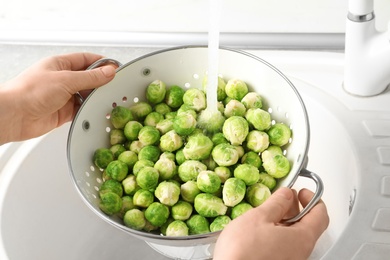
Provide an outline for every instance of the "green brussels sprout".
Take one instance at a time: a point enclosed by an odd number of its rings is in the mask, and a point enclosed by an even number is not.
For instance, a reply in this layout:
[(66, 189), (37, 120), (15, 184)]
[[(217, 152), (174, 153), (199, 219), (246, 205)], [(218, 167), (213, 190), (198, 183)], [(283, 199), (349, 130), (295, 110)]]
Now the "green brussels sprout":
[(158, 159), (161, 153), (159, 148), (156, 146), (151, 145), (147, 145), (141, 149), (138, 154), (138, 159), (141, 160), (147, 160), (151, 161), (155, 163)]
[(271, 192), (269, 188), (263, 184), (259, 183), (256, 183), (248, 187), (246, 195), (246, 201), (252, 205), (254, 207), (256, 207), (260, 205), (264, 202), (271, 196)]
[(231, 218), (229, 216), (223, 215), (225, 216), (218, 216), (214, 219), (210, 225), (210, 231), (213, 232), (219, 231), (223, 230), (226, 226), (227, 225), (231, 222)]
[(139, 132), (138, 137), (139, 141), (140, 141), (145, 145), (152, 145), (156, 143), (160, 140), (160, 133), (155, 126), (143, 126)]
[(185, 154), (184, 156), (183, 148), (178, 150), (177, 150), (175, 154), (175, 159), (177, 164), (180, 165), (186, 161)]
[(225, 120), (222, 130), (223, 133), (226, 139), (233, 145), (241, 145), (245, 140), (247, 136), (249, 131), (249, 127), (248, 123), (245, 119), (245, 118), (238, 116), (232, 116)]
[(193, 211), (193, 207), (191, 203), (187, 202), (188, 201), (179, 200), (176, 204), (172, 206), (171, 211), (171, 216), (176, 220), (181, 220), (183, 221), (189, 219)]
[(291, 137), (291, 129), (286, 125), (282, 123), (277, 123), (273, 125), (272, 125), (268, 131), (269, 139), (270, 143), (274, 145), (282, 146), (288, 143)]
[(245, 196), (246, 190), (246, 186), (244, 181), (240, 179), (236, 178), (229, 178), (224, 184), (222, 192), (222, 197), (223, 201), (226, 206), (233, 207), (240, 203), (244, 198)]
[(220, 132), (218, 133), (213, 134), (212, 138), (211, 139), (214, 145), (215, 146), (221, 143), (228, 143), (228, 140), (224, 137), (223, 133)]
[(134, 205), (139, 207), (146, 208), (152, 203), (154, 202), (154, 197), (153, 193), (148, 190), (144, 189), (139, 189), (134, 193), (133, 200)]
[(111, 145), (120, 144), (122, 144), (127, 140), (122, 129), (112, 129), (109, 134), (110, 142)]
[(140, 170), (136, 176), (136, 180), (139, 186), (144, 189), (151, 191), (154, 191), (157, 186), (158, 182), (159, 175), (158, 170), (154, 168), (149, 166), (145, 166)]
[(243, 147), (239, 145), (233, 145), (233, 147), (237, 150), (239, 158), (241, 158), (245, 153), (245, 151)]
[(169, 213), (169, 208), (165, 205), (161, 203), (157, 202), (153, 202), (145, 211), (145, 218), (153, 225), (159, 227), (163, 225), (168, 219), (170, 212)]
[(140, 122), (136, 121), (130, 121), (125, 125), (124, 130), (124, 134), (127, 140), (132, 141), (137, 140), (138, 138), (139, 131), (141, 130), (143, 126)]
[(218, 191), (221, 186), (221, 181), (218, 175), (214, 172), (209, 170), (207, 170), (199, 172), (197, 179), (197, 184), (199, 189), (204, 192), (209, 193), (213, 193)]
[(213, 133), (220, 132), (222, 128), (225, 118), (220, 111), (211, 111), (207, 109), (201, 111), (197, 120), (197, 126), (202, 129), (206, 130), (209, 133)]
[[(217, 96), (217, 100), (220, 101), (224, 100), (226, 98), (226, 94), (225, 89), (226, 83), (224, 79), (218, 76)], [(207, 95), (208, 78), (206, 75), (203, 79), (202, 84), (202, 88), (205, 94), (206, 93)]]
[(173, 130), (170, 131), (161, 136), (160, 141), (160, 147), (162, 151), (174, 152), (175, 151), (179, 149), (183, 146), (183, 142), (182, 137)]
[(118, 160), (113, 160), (115, 161), (110, 162), (107, 167), (106, 170), (107, 175), (111, 178), (118, 181), (121, 181), (126, 178), (126, 177), (128, 173), (128, 168), (127, 164), (123, 162)]
[(105, 193), (110, 192), (116, 193), (119, 197), (122, 197), (123, 193), (123, 189), (121, 183), (115, 180), (109, 179), (102, 183), (102, 184), (99, 189), (99, 196), (100, 196)]
[(192, 235), (202, 234), (209, 233), (210, 231), (209, 225), (209, 221), (204, 217), (200, 215), (196, 214), (193, 214), (186, 222), (186, 223), (189, 229), (189, 234)]
[(154, 106), (154, 111), (159, 113), (165, 117), (165, 115), (171, 112), (172, 112), (172, 108), (165, 103), (159, 103)]
[(210, 156), (207, 158), (200, 161), (205, 164), (207, 168), (208, 169), (213, 171), (218, 165), (213, 159), (212, 156)]
[(147, 219), (146, 222), (146, 223), (143, 229), (141, 229), (147, 232), (150, 232), (158, 229), (160, 228), (156, 226), (151, 224)]
[(199, 135), (190, 136), (185, 146), (184, 147), (183, 152), (186, 159), (191, 160), (200, 160), (205, 159), (209, 157), (212, 149), (213, 147), (213, 143), (210, 139), (210, 138), (202, 134), (197, 134)]
[(207, 166), (204, 164), (196, 160), (188, 160), (179, 165), (178, 170), (178, 174), (180, 178), (183, 182), (186, 182), (192, 180), (196, 181), (196, 180), (198, 176), (199, 172), (206, 170), (207, 170)]
[(144, 212), (138, 209), (131, 209), (125, 213), (123, 220), (125, 225), (130, 228), (137, 230), (141, 230), (145, 227), (146, 223)]
[(189, 232), (189, 228), (187, 227), (186, 223), (180, 220), (175, 220), (169, 224), (166, 230), (166, 236), (188, 236)]
[(129, 150), (134, 152), (138, 154), (139, 154), (139, 152), (144, 146), (145, 148), (145, 144), (144, 144), (140, 141), (138, 140), (134, 140), (136, 141), (132, 141), (129, 147)]
[(149, 103), (145, 102), (139, 102), (134, 104), (128, 109), (130, 109), (133, 115), (136, 119), (141, 120), (143, 119), (149, 114), (153, 111), (152, 107)]
[(192, 114), (188, 113), (181, 113), (177, 115), (177, 116), (173, 121), (173, 128), (177, 134), (184, 136), (185, 135), (189, 135), (195, 130), (197, 122), (195, 118)]
[(262, 109), (258, 108), (252, 108), (248, 109), (245, 115), (245, 117), (251, 126), (252, 126), (257, 130), (263, 131), (269, 129), (271, 126), (272, 121), (271, 120), (271, 114), (266, 111)]
[(132, 174), (129, 174), (122, 182), (123, 189), (124, 193), (130, 195), (134, 195), (135, 192), (140, 189), (140, 188), (136, 181), (136, 176)]
[(166, 91), (166, 84), (160, 80), (155, 80), (147, 86), (146, 91), (146, 98), (149, 102), (153, 104), (157, 104), (163, 101), (165, 97)]
[(247, 148), (253, 151), (258, 153), (262, 152), (269, 147), (269, 137), (267, 134), (267, 133), (257, 130), (253, 130), (249, 132), (247, 137), (246, 140), (246, 144)]
[(181, 105), (179, 109), (176, 112), (176, 117), (184, 113), (188, 113), (192, 115), (196, 120), (197, 116), (197, 113), (190, 105), (184, 104), (182, 105)]
[(263, 172), (264, 173), (260, 173), (260, 177), (258, 182), (263, 184), (269, 188), (272, 191), (275, 187), (277, 183), (275, 178), (268, 174)]
[(131, 196), (126, 195), (122, 197), (122, 207), (119, 213), (118, 214), (119, 217), (123, 219), (124, 216), (127, 211), (132, 209), (136, 208), (136, 207), (133, 202), (133, 197)]
[(250, 203), (245, 202), (241, 202), (232, 208), (230, 217), (231, 217), (232, 220), (240, 216), (248, 211), (254, 207), (249, 204)]
[(110, 117), (110, 120), (113, 126), (117, 129), (123, 129), (125, 125), (128, 121), (133, 120), (133, 116), (131, 110), (128, 108), (121, 106), (117, 106), (112, 109)]
[(181, 87), (174, 85), (167, 90), (165, 97), (165, 103), (172, 108), (179, 108), (183, 103), (183, 97), (185, 92)]
[(172, 152), (168, 152), (166, 151), (161, 154), (159, 159), (168, 159), (174, 161), (175, 161), (175, 157), (176, 158), (174, 153)]
[(267, 150), (265, 150), (261, 155), (261, 156), (263, 163), (263, 167), (268, 174), (275, 178), (282, 178), (286, 176), (289, 173), (290, 169), (290, 163), (286, 157), (282, 154), (274, 153)]
[(152, 112), (146, 116), (144, 120), (144, 125), (147, 126), (152, 126), (156, 127), (156, 125), (164, 119), (164, 116), (161, 114), (157, 112)]
[(247, 186), (249, 186), (255, 184), (259, 179), (259, 169), (252, 165), (248, 164), (240, 164), (235, 168), (233, 173), (235, 177), (244, 181)]
[(211, 153), (213, 160), (220, 166), (230, 166), (234, 165), (238, 162), (239, 158), (239, 154), (236, 148), (228, 143), (221, 143), (214, 147)]
[(165, 119), (172, 119), (173, 120), (177, 115), (177, 111), (173, 111), (171, 112), (167, 112), (169, 113), (165, 114)]
[(100, 148), (96, 149), (93, 155), (93, 161), (96, 166), (102, 169), (105, 169), (110, 162), (114, 160), (114, 156), (111, 150), (107, 148)]
[(196, 182), (192, 180), (191, 180), (182, 184), (180, 188), (180, 193), (183, 200), (188, 202), (193, 203), (195, 199), (196, 196), (201, 193), (200, 189), (198, 187)]
[(233, 99), (226, 104), (224, 112), (224, 116), (228, 118), (228, 117), (235, 116), (239, 116), (244, 117), (246, 112), (246, 108), (240, 101)]
[(249, 151), (242, 156), (241, 161), (242, 164), (249, 164), (255, 166), (256, 168), (260, 168), (262, 164), (262, 162), (259, 154), (255, 152), (251, 151)]
[(100, 198), (99, 207), (104, 213), (108, 215), (112, 215), (117, 213), (120, 212), (120, 211), (122, 207), (122, 200), (120, 196), (117, 193), (108, 191), (102, 194), (100, 194)]
[(280, 146), (272, 145), (270, 145), (267, 149), (267, 151), (273, 154), (274, 155), (278, 154), (283, 155), (283, 152)]
[(129, 170), (132, 170), (135, 164), (138, 160), (138, 156), (135, 152), (127, 150), (127, 151), (122, 152), (118, 157), (118, 160), (127, 164)]
[(160, 229), (160, 233), (165, 236), (166, 236), (166, 231), (170, 223), (171, 223), (175, 220), (171, 217), (168, 217), (168, 219), (163, 225), (159, 227)]
[(161, 135), (162, 135), (174, 129), (173, 127), (174, 121), (174, 119), (164, 119), (157, 123), (156, 128), (157, 129), (159, 130)]
[(190, 107), (196, 111), (198, 111), (202, 110), (206, 108), (206, 97), (205, 93), (201, 90), (196, 88), (190, 88), (184, 93), (183, 98), (183, 103), (190, 106)]
[(166, 158), (161, 158), (161, 155), (159, 160), (154, 164), (154, 168), (158, 170), (159, 174), (159, 180), (168, 180), (173, 178), (177, 173), (177, 166), (173, 160)]
[(240, 100), (248, 93), (248, 88), (245, 82), (241, 80), (237, 79), (229, 79), (225, 87), (225, 89), (227, 96), (233, 99)]
[(205, 217), (216, 217), (220, 215), (225, 215), (227, 211), (227, 206), (223, 203), (222, 199), (214, 195), (207, 193), (199, 193), (195, 198), (194, 203), (194, 207), (197, 213), (202, 216)]
[(145, 167), (149, 166), (150, 167), (154, 167), (154, 162), (149, 160), (144, 159), (140, 159), (134, 164), (133, 169), (133, 173), (136, 177), (138, 173), (138, 172)]
[(164, 181), (160, 183), (159, 183), (156, 189), (155, 190), (154, 194), (159, 201), (163, 204), (168, 206), (172, 206), (178, 202), (180, 194), (180, 187), (176, 184), (172, 182)]
[(221, 181), (221, 183), (225, 183), (227, 179), (229, 179), (231, 176), (231, 172), (229, 168), (224, 166), (219, 166), (215, 168), (214, 171), (219, 177)]
[(225, 107), (226, 105), (226, 104), (230, 102), (233, 98), (227, 96), (222, 102), (224, 105)]
[(116, 144), (112, 146), (111, 145), (110, 149), (114, 156), (114, 159), (117, 159), (121, 153), (122, 153), (127, 150), (126, 149), (122, 144)]
[(262, 103), (262, 98), (258, 93), (254, 92), (249, 92), (242, 98), (241, 103), (247, 108), (245, 109), (256, 108), (262, 108), (263, 102)]

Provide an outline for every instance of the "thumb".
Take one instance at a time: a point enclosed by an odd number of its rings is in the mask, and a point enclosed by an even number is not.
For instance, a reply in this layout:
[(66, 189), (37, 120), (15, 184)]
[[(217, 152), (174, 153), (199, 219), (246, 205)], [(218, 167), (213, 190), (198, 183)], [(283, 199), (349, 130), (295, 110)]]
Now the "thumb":
[(88, 90), (96, 88), (101, 86), (107, 83), (113, 79), (116, 73), (115, 67), (111, 66), (112, 65), (107, 65), (90, 70), (80, 71), (74, 71), (70, 72), (69, 77), (70, 77), (68, 82), (72, 83), (68, 85), (73, 93), (75, 93), (84, 90)]
[(284, 217), (291, 209), (294, 205), (295, 202), (294, 197), (294, 192), (290, 189), (285, 187), (281, 187), (272, 194), (270, 198), (265, 201), (262, 205), (257, 208), (262, 211), (264, 216), (267, 221), (275, 223), (279, 223)]

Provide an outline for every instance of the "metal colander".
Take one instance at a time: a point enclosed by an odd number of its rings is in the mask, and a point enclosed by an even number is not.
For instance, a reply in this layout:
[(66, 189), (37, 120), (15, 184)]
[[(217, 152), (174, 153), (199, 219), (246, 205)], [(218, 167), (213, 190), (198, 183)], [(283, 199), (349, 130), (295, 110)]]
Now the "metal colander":
[[(178, 85), (184, 88), (196, 87), (201, 89), (203, 77), (207, 74), (208, 56), (207, 46), (186, 46), (158, 51), (139, 58), (119, 67), (115, 78), (108, 84), (95, 90), (83, 103), (71, 126), (68, 138), (67, 155), (72, 179), (82, 198), (93, 212), (101, 218), (116, 227), (146, 241), (156, 249), (169, 256), (183, 259), (208, 258), (212, 253), (210, 247), (216, 240), (220, 232), (184, 237), (166, 237), (151, 233), (131, 229), (123, 225), (122, 220), (115, 216), (108, 216), (99, 209), (99, 199), (98, 194), (99, 188), (103, 181), (101, 176), (102, 172), (93, 164), (92, 157), (95, 150), (102, 147), (110, 147), (108, 133), (112, 127), (109, 118), (112, 108), (117, 105), (130, 106), (137, 102), (145, 100), (145, 90), (149, 83), (156, 79), (164, 81), (167, 86)], [(309, 125), (307, 113), (303, 102), (295, 87), (280, 71), (260, 58), (242, 51), (222, 48), (219, 51), (219, 73), (224, 79), (239, 78), (246, 82), (251, 91), (259, 93), (264, 98), (264, 109), (268, 110), (275, 121), (289, 125), (293, 133), (292, 137), (284, 152), (292, 166), (289, 174), (278, 182), (278, 187), (282, 186), (291, 187), (299, 176), (309, 177), (315, 181), (317, 186), (316, 193), (309, 205), (296, 217), (287, 221), (293, 222), (298, 220), (313, 206), (317, 203), (323, 192), (322, 180), (315, 174), (305, 169), (309, 143)], [(194, 256), (194, 252), (190, 253), (182, 251), (187, 248), (195, 249), (201, 247), (200, 257)], [(179, 246), (180, 250), (169, 250)], [(203, 252), (205, 245), (207, 252)]]

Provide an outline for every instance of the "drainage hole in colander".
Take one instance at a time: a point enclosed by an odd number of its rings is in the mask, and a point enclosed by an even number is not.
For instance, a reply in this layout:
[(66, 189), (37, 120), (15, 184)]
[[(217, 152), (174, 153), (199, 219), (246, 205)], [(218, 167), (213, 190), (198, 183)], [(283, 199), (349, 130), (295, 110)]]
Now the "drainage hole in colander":
[(106, 129), (105, 129), (108, 134), (111, 130), (110, 127), (106, 127)]
[(139, 98), (137, 97), (136, 97), (133, 99), (134, 103), (138, 103), (139, 102)]
[(194, 75), (193, 73), (193, 78), (195, 79), (199, 79), (199, 75), (195, 73)]
[(95, 171), (95, 167), (92, 165), (91, 164), (90, 169), (93, 173)]
[(151, 72), (150, 68), (143, 68), (142, 71), (142, 75), (144, 76), (148, 76), (152, 73)]
[(109, 113), (106, 114), (106, 119), (110, 119), (111, 114)]
[(84, 131), (88, 131), (90, 127), (90, 124), (88, 120), (84, 120), (82, 124), (82, 128)]
[(99, 187), (95, 186), (94, 185), (94, 189), (97, 191), (99, 191)]
[(125, 95), (122, 99), (122, 102), (125, 102), (123, 103), (127, 102), (127, 97)]
[(184, 87), (188, 89), (191, 87), (191, 84), (187, 82), (187, 83), (184, 84)]
[(269, 109), (268, 107), (268, 111), (271, 115), (273, 111), (271, 107)]
[(289, 118), (289, 115), (287, 111), (285, 114), (286, 119), (287, 118)]
[(88, 178), (90, 176), (89, 172), (85, 172), (85, 174)]

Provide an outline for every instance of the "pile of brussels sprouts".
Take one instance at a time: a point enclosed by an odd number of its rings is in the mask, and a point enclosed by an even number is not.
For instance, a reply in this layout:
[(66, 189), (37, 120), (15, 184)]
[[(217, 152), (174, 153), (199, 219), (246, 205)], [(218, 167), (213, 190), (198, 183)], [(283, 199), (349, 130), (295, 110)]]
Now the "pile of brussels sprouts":
[(290, 163), (281, 150), (291, 139), (291, 129), (281, 122), (273, 121), (269, 112), (263, 109), (263, 99), (258, 93), (250, 92), (246, 83), (238, 79), (231, 79), (226, 82), (220, 77), (218, 83), (218, 116), (205, 118), (201, 114), (207, 107), (205, 89), (207, 78), (203, 81), (203, 89), (191, 88), (185, 90), (178, 86), (168, 86), (160, 80), (155, 80), (146, 87), (146, 99), (127, 107), (119, 105), (113, 108), (109, 119), (113, 126), (109, 134), (111, 147), (103, 147), (96, 150), (93, 156), (93, 163), (101, 169), (103, 182), (99, 190), (100, 208), (107, 215), (119, 215), (123, 220), (123, 224), (130, 228), (170, 236), (184, 236), (212, 232), (221, 230), (232, 220), (252, 208), (260, 205), (269, 197), (278, 180), (290, 172)]

